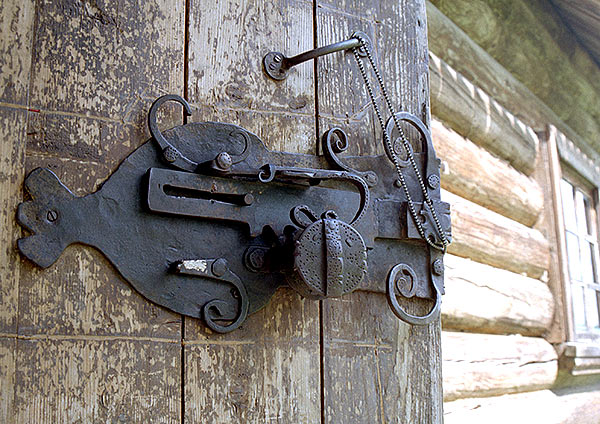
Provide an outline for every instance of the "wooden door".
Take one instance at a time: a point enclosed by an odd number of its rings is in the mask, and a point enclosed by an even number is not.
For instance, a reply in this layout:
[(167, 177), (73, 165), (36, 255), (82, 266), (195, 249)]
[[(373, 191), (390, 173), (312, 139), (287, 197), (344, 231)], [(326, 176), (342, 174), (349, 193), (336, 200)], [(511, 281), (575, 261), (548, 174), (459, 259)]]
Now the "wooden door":
[[(352, 54), (341, 53), (297, 67), (284, 82), (273, 82), (262, 75), (261, 57), (270, 50), (294, 53), (347, 38), (355, 30), (363, 30), (373, 39), (385, 79), (398, 107), (429, 120), (428, 64), (425, 7), (422, 0), (340, 0), (324, 1), (180, 0), (26, 0), (0, 3), (0, 131), (2, 135), (0, 177), (0, 297), (0, 421), (21, 423), (96, 422), (225, 423), (441, 423), (440, 326), (412, 327), (401, 323), (390, 313), (384, 294), (359, 291), (338, 300), (308, 301), (287, 288), (279, 291), (266, 308), (251, 316), (241, 328), (226, 335), (211, 334), (197, 319), (184, 318), (147, 301), (134, 291), (99, 252), (81, 245), (70, 246), (53, 267), (43, 271), (18, 255), (14, 242), (25, 233), (15, 222), (15, 207), (23, 198), (22, 179), (37, 166), (49, 167), (79, 196), (96, 190), (130, 152), (147, 140), (146, 113), (153, 99), (167, 93), (183, 94), (195, 108), (191, 121), (209, 120), (235, 123), (257, 134), (272, 149), (316, 154), (318, 136), (333, 125), (344, 127), (351, 139), (350, 153), (380, 153), (380, 135)], [(181, 111), (175, 106), (160, 114), (162, 127), (181, 124)], [(428, 305), (415, 304), (415, 311), (424, 312)]]

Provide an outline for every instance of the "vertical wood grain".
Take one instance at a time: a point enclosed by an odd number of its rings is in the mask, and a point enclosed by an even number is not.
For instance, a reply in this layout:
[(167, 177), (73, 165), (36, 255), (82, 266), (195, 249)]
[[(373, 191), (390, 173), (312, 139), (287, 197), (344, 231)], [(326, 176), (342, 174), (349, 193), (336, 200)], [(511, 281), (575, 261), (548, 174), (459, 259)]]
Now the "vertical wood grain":
[(18, 384), (15, 396), (17, 405), (16, 421), (24, 423), (108, 422), (157, 423), (178, 423), (180, 414), (180, 367), (179, 356), (180, 346), (178, 342), (130, 340), (95, 340), (70, 338), (54, 339), (32, 338), (18, 340), (17, 360), (19, 364), (16, 377)]
[[(269, 149), (292, 152), (316, 153), (313, 63), (307, 63), (293, 69), (285, 81), (272, 81), (262, 71), (262, 57), (271, 50), (294, 54), (313, 48), (313, 7), (311, 2), (291, 0), (264, 1), (250, 0), (220, 0), (210, 3), (199, 0), (191, 0), (189, 25), (188, 96), (195, 110), (191, 121), (219, 121), (237, 124), (258, 135)], [(319, 320), (318, 303), (301, 299), (299, 295), (287, 288), (280, 289), (263, 310), (251, 315), (239, 329), (227, 335), (212, 334), (196, 319), (185, 319), (184, 363), (185, 421), (209, 423), (315, 423), (320, 421)]]
[[(440, 423), (442, 419), (442, 402), (439, 322), (426, 327), (412, 327), (400, 322), (390, 311), (384, 295), (375, 293), (357, 292), (339, 299), (323, 301), (323, 342), (324, 422), (381, 423)], [(354, 30), (361, 30), (372, 38), (380, 69), (395, 108), (413, 113), (429, 124), (428, 58), (425, 7), (421, 1), (377, 2), (366, 0), (317, 1), (317, 44), (322, 45), (348, 38)], [(372, 110), (364, 84), (352, 55), (340, 53), (318, 60), (317, 71), (319, 125), (322, 132), (336, 124), (349, 134), (349, 152), (364, 154), (382, 153), (381, 130)], [(408, 306), (414, 313), (425, 314), (430, 304), (414, 302)], [(379, 103), (385, 117), (389, 116), (380, 97)]]
[[(9, 262), (19, 273), (18, 316), (18, 327), (4, 335), (14, 343), (14, 421), (19, 422), (179, 422), (181, 415), (180, 316), (150, 303), (134, 291), (98, 251), (80, 245), (68, 247), (56, 264), (44, 271), (23, 259), (18, 259), (13, 247), (18, 235), (11, 234), (10, 241), (13, 257)], [(40, 0), (31, 9), (31, 26), (24, 34), (31, 38), (28, 52), (9, 52), (8, 62), (31, 63), (23, 89), (29, 100), (16, 100), (23, 108), (23, 137), (7, 137), (7, 146), (26, 146), (25, 171), (41, 166), (50, 168), (79, 196), (95, 191), (127, 155), (147, 139), (146, 114), (151, 102), (161, 94), (183, 92), (184, 1), (156, 0), (147, 1), (125, 0), (111, 1), (71, 0), (56, 2)], [(166, 127), (181, 123), (181, 112), (173, 106), (160, 114), (160, 126)], [(2, 206), (13, 222), (16, 203), (22, 200), (21, 188), (23, 169), (15, 180), (18, 188), (12, 196), (13, 206)]]
[(13, 335), (17, 332), (19, 282), (20, 274), (19, 257), (15, 248), (15, 242), (21, 232), (14, 219), (16, 207), (20, 197), (22, 181), (24, 175), (25, 139), (27, 120), (28, 91), (30, 78), (32, 33), (34, 22), (34, 2), (25, 0), (18, 2), (1, 2), (0, 7), (0, 140), (0, 218), (0, 286), (0, 422), (10, 422), (14, 419), (15, 367), (16, 340)]
[(185, 340), (185, 421), (195, 423), (315, 423), (320, 421), (319, 326), (317, 302), (300, 299), (299, 295), (289, 289), (280, 289), (265, 308), (249, 317), (241, 327), (232, 333), (221, 335), (212, 333), (197, 320), (186, 319)]
[[(31, 108), (28, 125), (27, 170), (40, 166), (46, 166), (55, 171), (61, 180), (78, 195), (84, 195), (96, 189), (127, 154), (147, 139), (146, 120), (147, 111), (152, 100), (162, 94), (182, 91), (184, 12), (184, 2), (120, 0), (116, 2), (71, 1), (61, 3), (41, 1), (37, 7), (31, 78)], [(131, 288), (98, 252), (81, 246), (69, 247), (56, 264), (47, 270), (39, 269), (26, 262), (23, 272), (20, 301), (20, 335), (36, 333), (145, 336), (179, 338), (178, 316), (151, 305)], [(180, 124), (180, 112), (174, 109), (172, 114), (164, 116), (161, 125)]]

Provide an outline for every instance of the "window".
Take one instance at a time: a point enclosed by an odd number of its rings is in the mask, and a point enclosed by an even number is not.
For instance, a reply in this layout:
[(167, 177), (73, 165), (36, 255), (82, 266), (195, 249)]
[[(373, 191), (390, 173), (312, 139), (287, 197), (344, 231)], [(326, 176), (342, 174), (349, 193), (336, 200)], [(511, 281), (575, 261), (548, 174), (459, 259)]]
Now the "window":
[(568, 275), (570, 287), (573, 330), (578, 341), (585, 340), (592, 340), (600, 338), (600, 311), (599, 307), (600, 291), (600, 281), (598, 277), (598, 268), (599, 260), (597, 234), (597, 219), (595, 205), (592, 193), (581, 186), (576, 185), (570, 179), (562, 178), (560, 182), (560, 187), (565, 234), (566, 253), (568, 265)]

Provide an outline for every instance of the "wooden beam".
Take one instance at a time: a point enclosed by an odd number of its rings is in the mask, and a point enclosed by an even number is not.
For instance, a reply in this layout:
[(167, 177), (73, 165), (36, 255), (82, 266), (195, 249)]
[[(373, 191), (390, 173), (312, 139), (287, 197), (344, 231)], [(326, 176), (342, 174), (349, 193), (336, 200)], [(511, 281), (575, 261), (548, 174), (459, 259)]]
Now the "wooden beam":
[[(502, 7), (510, 13), (502, 17), (492, 12), (490, 4), (482, 0), (449, 2), (437, 0), (427, 3), (430, 50), (475, 84), (491, 95), (502, 105), (538, 131), (544, 130), (546, 124), (551, 123), (573, 140), (591, 157), (597, 157), (590, 146), (598, 146), (598, 102), (600, 102), (598, 68), (589, 64), (589, 56), (583, 62), (577, 58), (588, 55), (575, 45), (570, 34), (566, 34), (567, 38), (552, 36), (544, 26), (554, 25), (553, 17), (541, 12), (539, 1), (537, 6), (518, 0), (507, 3)], [(567, 40), (568, 51), (561, 51), (555, 42), (559, 39)], [(526, 36), (533, 28), (536, 32), (536, 38)], [(574, 69), (574, 61), (581, 72)]]
[(445, 281), (446, 293), (443, 298), (442, 311), (442, 324), (444, 329), (462, 330), (472, 332), (500, 334), (516, 333), (531, 336), (541, 336), (547, 331), (552, 321), (554, 309), (554, 300), (546, 284), (541, 281), (479, 263), (452, 255), (445, 255)]
[(509, 336), (457, 333), (443, 331), (442, 336), (444, 394), (444, 401), (474, 397), (483, 397), (545, 389), (551, 387), (557, 375), (557, 356), (553, 346), (541, 338), (525, 337), (518, 335)]
[[(20, 269), (18, 296), (18, 331), (6, 336), (16, 338), (14, 418), (7, 420), (19, 422), (112, 422), (117, 420), (148, 422), (158, 415), (164, 422), (177, 423), (181, 415), (181, 317), (149, 302), (133, 290), (98, 251), (79, 245), (68, 248), (51, 268), (42, 270), (27, 261), (15, 257), (9, 264)], [(183, 93), (183, 68), (185, 7), (183, 2), (156, 1), (142, 5), (111, 2), (68, 3), (36, 2), (30, 17), (35, 24), (29, 31), (31, 68), (24, 98), (19, 105), (26, 113), (26, 136), (8, 137), (5, 145), (25, 150), (25, 137), (27, 144), (26, 167), (48, 166), (77, 194), (88, 194), (134, 149), (147, 139), (146, 115), (151, 102), (163, 93)], [(181, 107), (166, 108), (160, 124), (166, 126), (181, 122)], [(23, 54), (15, 51), (10, 54), (10, 63), (26, 63)], [(14, 175), (15, 188), (23, 182), (23, 170)], [(4, 26), (14, 40), (16, 25)], [(22, 190), (14, 191), (14, 203), (23, 198)], [(1, 206), (14, 219), (14, 207)], [(14, 249), (15, 235), (7, 245)]]
[(532, 278), (541, 278), (547, 271), (550, 259), (548, 242), (540, 231), (527, 227), (451, 193), (443, 190), (442, 199), (451, 204), (452, 233), (453, 239), (448, 248), (448, 252), (458, 256), (464, 257), (499, 268), (508, 270), (519, 274), (523, 273)]
[[(322, 302), (323, 394), (323, 422), (348, 423), (377, 423), (398, 422), (441, 423), (443, 419), (441, 406), (440, 321), (425, 327), (411, 327), (399, 321), (391, 312), (383, 293), (357, 292), (339, 299), (329, 299)], [(361, 28), (373, 41), (383, 79), (395, 105), (416, 115), (429, 125), (429, 99), (425, 1), (402, 0), (392, 1), (364, 0), (318, 0), (316, 4), (317, 45), (324, 45), (345, 39), (356, 29)], [(316, 67), (318, 95), (318, 123), (320, 133), (334, 126), (342, 127), (351, 141), (348, 154), (383, 154), (380, 129), (353, 55), (347, 52), (319, 58)], [(409, 312), (420, 315), (426, 314), (431, 306), (428, 301), (410, 299)]]
[[(313, 48), (313, 4), (306, 2), (257, 2), (249, 0), (225, 0), (211, 3), (204, 0), (190, 0), (189, 5), (189, 33), (187, 74), (188, 100), (196, 106), (191, 121), (215, 121), (235, 123), (258, 135), (270, 149), (292, 152), (316, 153), (316, 137), (314, 66), (312, 62), (296, 66), (285, 81), (273, 81), (263, 73), (261, 56), (270, 51), (296, 54)], [(185, 422), (318, 422), (321, 418), (320, 385), (319, 302), (304, 300), (288, 287), (279, 291), (264, 309), (248, 317), (240, 329), (224, 335), (212, 334), (199, 319), (185, 318), (184, 376)]]
[(541, 187), (535, 180), (519, 172), (504, 161), (492, 155), (488, 152), (452, 130), (436, 119), (432, 119), (431, 128), (436, 153), (445, 163), (442, 176), (442, 187), (462, 197), (527, 226), (534, 226), (542, 209), (544, 200)]
[(540, 130), (544, 128), (547, 122), (547, 116), (552, 115), (552, 110), (535, 96), (524, 84), (519, 81), (487, 52), (476, 43), (458, 26), (431, 2), (427, 1), (427, 12), (429, 35), (429, 45), (430, 51), (474, 84), (479, 87), (495, 99), (504, 107), (512, 112), (528, 125)]
[(529, 176), (534, 170), (538, 139), (532, 129), (528, 127), (480, 88), (472, 84), (469, 80), (453, 69), (437, 56), (430, 52), (430, 69), (431, 101), (432, 113), (458, 133), (507, 161), (514, 167)]
[(444, 403), (444, 424), (475, 424), (500, 422), (527, 423), (578, 424), (587, 423), (600, 423), (600, 391), (596, 390), (584, 392), (575, 390), (568, 393), (546, 390), (541, 390), (528, 393), (523, 393), (496, 397), (471, 399), (463, 399)]
[(562, 178), (562, 172), (557, 144), (558, 132), (554, 126), (550, 125), (547, 130), (547, 137), (545, 141), (546, 155), (548, 161), (549, 179), (550, 184), (549, 191), (553, 215), (554, 233), (556, 237), (557, 248), (555, 253), (558, 264), (560, 265), (554, 283), (555, 292), (561, 301), (562, 308), (559, 312), (563, 319), (563, 324), (566, 335), (566, 340), (575, 340), (575, 330), (573, 324), (573, 315), (571, 298), (571, 287), (569, 273), (566, 239), (560, 182)]
[(549, 330), (544, 337), (551, 343), (561, 343), (568, 339), (567, 321), (565, 314), (565, 297), (563, 281), (563, 263), (561, 257), (561, 248), (560, 244), (565, 242), (558, 230), (557, 222), (562, 222), (562, 208), (555, 201), (555, 196), (561, 192), (556, 175), (560, 170), (555, 140), (552, 149), (549, 140), (549, 131), (543, 131), (540, 135), (540, 163), (536, 170), (535, 177), (543, 189), (544, 195), (544, 207), (538, 223), (537, 228), (544, 232), (551, 247), (550, 252), (551, 258), (548, 271), (548, 286), (553, 295), (555, 304), (553, 320)]

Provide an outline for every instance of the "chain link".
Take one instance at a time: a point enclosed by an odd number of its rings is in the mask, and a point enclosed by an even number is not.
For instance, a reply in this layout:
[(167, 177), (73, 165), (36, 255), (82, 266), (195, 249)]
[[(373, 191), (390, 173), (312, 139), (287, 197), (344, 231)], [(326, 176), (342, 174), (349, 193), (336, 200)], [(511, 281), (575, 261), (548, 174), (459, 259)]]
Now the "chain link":
[(428, 193), (422, 177), (415, 160), (408, 140), (403, 130), (400, 125), (391, 103), (388, 93), (383, 83), (383, 79), (375, 62), (368, 41), (358, 33), (353, 36), (360, 41), (361, 47), (365, 52), (374, 72), (386, 104), (402, 141), (410, 163), (415, 173), (426, 203), (429, 208), (437, 230), (441, 238), (442, 246), (427, 238), (421, 221), (418, 215), (403, 174), (399, 164), (397, 155), (393, 148), (390, 138), (386, 130), (384, 121), (379, 107), (376, 101), (372, 86), (361, 59), (358, 47), (351, 49), (356, 60), (378, 120), (383, 132), (383, 137), (391, 160), (395, 167), (400, 182), (407, 200), (410, 213), (420, 235), (428, 244), (434, 248), (445, 252), (448, 244), (448, 241), (443, 230), (432, 201)]

